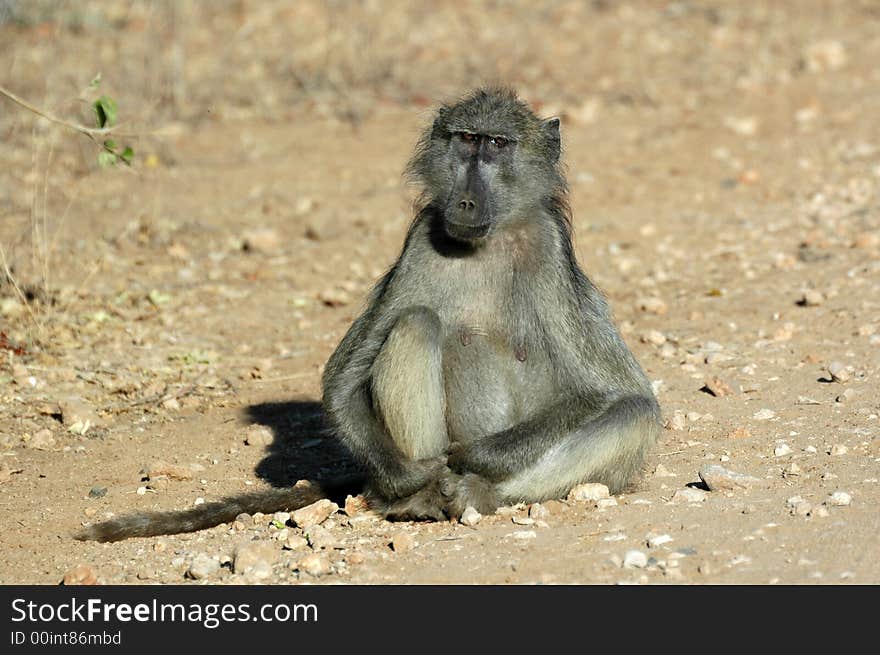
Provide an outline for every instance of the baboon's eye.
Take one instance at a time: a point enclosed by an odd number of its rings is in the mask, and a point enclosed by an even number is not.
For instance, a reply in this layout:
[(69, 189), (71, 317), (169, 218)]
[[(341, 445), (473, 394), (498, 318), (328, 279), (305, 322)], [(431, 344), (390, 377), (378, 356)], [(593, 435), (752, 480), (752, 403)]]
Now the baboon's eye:
[(459, 137), (466, 143), (472, 144), (476, 143), (478, 139), (478, 135), (472, 133), (462, 132)]
[(499, 136), (491, 137), (490, 141), (496, 148), (501, 149), (505, 147), (509, 144), (509, 139)]

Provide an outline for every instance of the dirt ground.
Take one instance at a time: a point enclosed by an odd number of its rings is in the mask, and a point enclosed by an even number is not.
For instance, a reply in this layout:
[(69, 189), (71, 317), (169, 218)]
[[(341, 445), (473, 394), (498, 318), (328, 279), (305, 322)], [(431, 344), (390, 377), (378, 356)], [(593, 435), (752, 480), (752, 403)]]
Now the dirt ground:
[[(79, 564), (103, 583), (480, 583), (877, 584), (880, 580), (880, 121), (880, 5), (874, 2), (431, 2), (24, 3), (0, 1), (0, 85), (56, 116), (94, 126), (90, 100), (103, 92), (119, 103), (119, 142), (134, 146), (134, 165), (100, 168), (95, 143), (0, 98), (0, 241), (7, 268), (0, 281), (0, 583), (56, 584)], [(179, 509), (244, 491), (334, 476), (355, 466), (321, 426), (321, 367), (358, 312), (371, 285), (400, 252), (415, 192), (400, 175), (433, 105), (491, 80), (509, 83), (543, 115), (561, 115), (578, 258), (609, 299), (625, 338), (654, 382), (667, 424), (639, 482), (612, 502), (552, 501), (537, 522), (523, 506), (485, 517), (476, 526), (384, 522), (367, 514), (337, 512), (323, 523), (322, 544), (302, 545), (303, 530), (258, 516), (195, 534), (102, 544), (75, 542), (70, 535), (82, 525), (134, 510)], [(743, 489), (697, 493), (699, 469), (712, 463), (759, 479)], [(243, 543), (262, 544), (263, 568), (234, 573), (230, 562)], [(205, 574), (186, 577), (197, 558)]]

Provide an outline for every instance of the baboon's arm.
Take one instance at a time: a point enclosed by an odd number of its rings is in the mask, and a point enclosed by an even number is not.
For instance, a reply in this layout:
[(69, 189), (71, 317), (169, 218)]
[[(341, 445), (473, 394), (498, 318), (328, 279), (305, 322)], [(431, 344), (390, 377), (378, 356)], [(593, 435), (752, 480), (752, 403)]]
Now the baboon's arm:
[(383, 306), (383, 296), (393, 270), (375, 289), (364, 314), (356, 320), (328, 362), (323, 379), (325, 408), (338, 436), (358, 460), (365, 464), (375, 485), (382, 494), (391, 498), (409, 496), (438, 474), (443, 465), (441, 460), (409, 461), (394, 443), (383, 424), (376, 415), (371, 401), (370, 384), (372, 366), (394, 322), (394, 314)]

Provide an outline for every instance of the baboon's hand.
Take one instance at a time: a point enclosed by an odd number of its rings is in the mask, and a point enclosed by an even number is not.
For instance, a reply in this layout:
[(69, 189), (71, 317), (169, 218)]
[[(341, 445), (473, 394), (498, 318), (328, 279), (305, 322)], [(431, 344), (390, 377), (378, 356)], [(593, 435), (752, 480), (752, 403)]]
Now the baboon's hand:
[(445, 455), (433, 458), (415, 461), (409, 460), (402, 462), (402, 471), (394, 475), (382, 476), (374, 476), (374, 481), (380, 493), (388, 498), (403, 498), (413, 494), (432, 482), (436, 481), (446, 469), (446, 460)]

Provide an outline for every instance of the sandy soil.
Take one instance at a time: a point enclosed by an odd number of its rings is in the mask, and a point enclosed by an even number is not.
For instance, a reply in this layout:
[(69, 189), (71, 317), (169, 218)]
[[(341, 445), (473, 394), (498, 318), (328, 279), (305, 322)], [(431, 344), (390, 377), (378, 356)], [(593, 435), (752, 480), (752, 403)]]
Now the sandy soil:
[[(89, 122), (87, 85), (97, 71), (134, 135), (135, 165), (101, 170), (91, 141), (0, 100), (0, 241), (12, 274), (0, 287), (0, 583), (55, 583), (81, 563), (105, 583), (878, 583), (880, 518), (880, 205), (880, 15), (874, 2), (697, 2), (440, 4), (430, 9), (367, 3), (327, 10), (321, 3), (219, 3), (209, 16), (204, 7), (74, 2), (43, 14), (0, 2), (0, 83), (57, 115)], [(321, 426), (319, 373), (374, 282), (399, 252), (415, 191), (400, 180), (410, 149), (430, 115), (430, 105), (491, 79), (509, 81), (545, 115), (561, 115), (579, 259), (608, 296), (628, 342), (654, 382), (668, 425), (633, 490), (598, 508), (594, 502), (549, 502), (545, 525), (529, 524), (527, 507), (485, 518), (477, 525), (392, 523), (338, 512), (324, 523), (332, 542), (313, 559), (309, 547), (284, 550), (269, 516), (193, 534), (103, 545), (73, 541), (70, 534), (83, 524), (132, 510), (175, 509), (257, 488), (331, 476), (354, 466)], [(676, 492), (699, 485), (698, 470), (712, 462), (760, 480), (744, 490), (708, 492), (700, 502), (683, 502)], [(232, 572), (227, 562), (243, 542), (269, 543), (263, 577)], [(143, 471), (158, 461), (188, 467), (188, 479), (146, 479)], [(198, 554), (224, 566), (197, 582), (183, 577)], [(254, 424), (270, 429), (268, 445), (244, 443)], [(645, 566), (621, 566), (633, 549), (645, 553)]]

